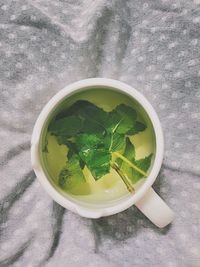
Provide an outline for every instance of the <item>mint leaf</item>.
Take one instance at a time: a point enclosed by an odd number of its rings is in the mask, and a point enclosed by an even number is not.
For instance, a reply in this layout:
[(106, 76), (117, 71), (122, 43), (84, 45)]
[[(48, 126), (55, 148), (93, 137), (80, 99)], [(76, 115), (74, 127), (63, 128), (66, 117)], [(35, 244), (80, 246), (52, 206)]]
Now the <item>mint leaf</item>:
[[(133, 144), (131, 142), (127, 136), (126, 141), (126, 146), (124, 151), (123, 156), (131, 162), (141, 170), (145, 172), (148, 170), (151, 164), (151, 162), (152, 154), (142, 159), (138, 160), (135, 159), (135, 148)], [(134, 169), (129, 165), (125, 162), (118, 158), (116, 161), (117, 164), (122, 172), (124, 172), (128, 177), (134, 184), (144, 177), (145, 176)]]
[(104, 127), (97, 122), (91, 119), (85, 117), (85, 119), (83, 123), (82, 132), (82, 133), (86, 133), (91, 134), (101, 133), (105, 131)]
[[(133, 145), (128, 137), (126, 139), (125, 151), (124, 149), (123, 155), (128, 159), (131, 161), (134, 161), (135, 159), (135, 149), (134, 145)], [(122, 167), (122, 163), (125, 167), (128, 167), (124, 164), (123, 163), (122, 159), (119, 159), (119, 157), (116, 161), (118, 166), (121, 168)]]
[(70, 137), (75, 135), (80, 131), (82, 127), (83, 121), (81, 118), (74, 116), (70, 116), (68, 117), (62, 118), (51, 123), (49, 127), (49, 131), (53, 134), (57, 136), (66, 136)]
[(105, 123), (108, 118), (108, 113), (102, 109), (89, 102), (85, 102), (84, 100), (84, 106), (82, 102), (82, 108), (80, 109), (81, 115), (84, 119), (85, 118), (91, 122), (94, 122), (100, 125), (104, 128), (105, 128)]
[(146, 129), (146, 125), (144, 123), (137, 121), (136, 121), (135, 125), (126, 133), (129, 135), (134, 135), (139, 133), (140, 132), (144, 131)]
[(79, 154), (81, 158), (86, 164), (87, 166), (90, 170), (95, 180), (97, 180), (101, 178), (104, 175), (108, 173), (109, 173), (110, 169), (111, 154), (107, 151), (103, 149), (99, 149), (95, 150), (87, 150), (89, 151), (84, 150), (80, 151)]
[(68, 140), (66, 143), (67, 147), (68, 147), (68, 151), (67, 158), (70, 159), (75, 155), (78, 155), (78, 150), (76, 146), (77, 145), (72, 142)]
[(68, 160), (72, 158), (74, 156), (76, 156), (79, 161), (79, 162), (81, 169), (83, 169), (85, 165), (85, 164), (80, 157), (78, 153), (79, 153), (77, 148), (76, 144), (68, 140), (65, 144), (67, 145), (68, 149), (68, 151), (67, 156)]
[[(111, 112), (110, 113), (110, 118), (107, 123), (107, 129), (108, 128), (110, 128), (120, 134), (127, 134), (128, 131), (134, 126), (137, 116), (137, 114), (135, 110), (130, 107), (123, 104), (122, 104), (118, 106)], [(110, 124), (109, 126), (108, 124), (109, 122)]]
[(78, 157), (75, 155), (73, 155), (66, 163), (66, 164), (59, 174), (59, 178), (58, 182), (61, 188), (64, 189), (70, 189), (76, 186), (85, 182), (85, 178), (82, 171), (80, 166)]
[(118, 151), (123, 148), (125, 143), (124, 140), (124, 135), (121, 135), (117, 133), (112, 133), (106, 132), (108, 133), (100, 134), (81, 134), (77, 136), (76, 142), (79, 153), (79, 155), (83, 161), (87, 166), (96, 180), (100, 178), (104, 175), (108, 173), (110, 170), (110, 161), (112, 157), (112, 152), (117, 151)]
[(113, 133), (111, 136), (111, 140), (110, 149), (109, 149), (111, 152), (118, 151), (122, 149), (123, 149), (123, 148), (125, 144), (125, 139), (124, 135), (120, 134), (116, 132), (117, 133)]
[(81, 134), (76, 137), (76, 141), (77, 147), (79, 151), (83, 149), (84, 148), (88, 149), (89, 148), (97, 149), (99, 147), (97, 146), (102, 146), (102, 145), (107, 147), (109, 146), (108, 141), (105, 144), (104, 136), (101, 134), (87, 134), (83, 133), (85, 134)]
[[(146, 172), (149, 168), (151, 164), (152, 154), (151, 154), (146, 157), (142, 159), (138, 160), (137, 160), (134, 162), (136, 166), (140, 168), (141, 169)], [(132, 176), (129, 178), (131, 179), (133, 183), (135, 183), (140, 180), (140, 179), (144, 177), (144, 176), (133, 169), (132, 170)]]
[(64, 114), (69, 116), (70, 115), (75, 115), (83, 120), (83, 124), (82, 133), (102, 133), (105, 129), (105, 123), (108, 118), (108, 113), (106, 112), (102, 109), (87, 101), (83, 100), (79, 100), (70, 107)]
[(67, 145), (68, 141), (68, 140), (70, 136), (61, 135), (57, 135), (56, 138), (59, 145)]
[(77, 146), (79, 151), (79, 155), (80, 157), (90, 170), (95, 180), (97, 180), (109, 172), (110, 168), (111, 153), (109, 151), (110, 141), (110, 137), (99, 134), (82, 134), (78, 136), (77, 137)]

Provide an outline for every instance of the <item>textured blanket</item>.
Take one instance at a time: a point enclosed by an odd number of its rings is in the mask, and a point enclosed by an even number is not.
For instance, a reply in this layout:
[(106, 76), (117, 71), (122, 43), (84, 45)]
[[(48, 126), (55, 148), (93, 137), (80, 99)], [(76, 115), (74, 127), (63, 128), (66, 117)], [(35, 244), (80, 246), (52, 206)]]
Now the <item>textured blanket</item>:
[[(0, 138), (1, 142), (0, 161), (0, 266), (31, 267), (79, 267), (83, 266), (94, 267), (158, 267), (200, 267), (200, 244), (199, 240), (200, 210), (200, 145), (200, 70), (199, 66), (200, 52), (200, 0), (187, 1), (181, 0), (170, 1), (109, 0), (0, 0)], [(165, 138), (165, 157), (161, 172), (155, 184), (154, 188), (176, 213), (176, 219), (172, 224), (164, 229), (158, 229), (134, 207), (116, 215), (95, 220), (84, 219), (54, 203), (39, 183), (31, 169), (30, 158), (30, 138), (35, 121), (45, 103), (56, 93), (69, 83), (88, 77), (104, 77), (118, 79), (134, 87), (146, 96), (158, 113), (163, 127)]]

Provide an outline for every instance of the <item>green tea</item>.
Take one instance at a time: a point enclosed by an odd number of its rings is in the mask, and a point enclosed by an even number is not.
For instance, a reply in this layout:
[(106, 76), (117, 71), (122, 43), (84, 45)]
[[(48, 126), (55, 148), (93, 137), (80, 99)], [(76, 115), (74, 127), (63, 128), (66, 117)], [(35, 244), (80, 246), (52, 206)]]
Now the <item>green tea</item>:
[[(59, 143), (59, 138), (64, 136), (66, 131), (70, 130), (66, 128), (62, 133), (62, 129), (58, 127), (60, 122), (59, 117), (64, 117), (68, 112), (69, 108), (77, 103), (77, 108), (78, 108), (82, 100), (89, 101), (85, 103), (91, 103), (112, 115), (112, 111), (117, 109), (119, 106), (124, 109), (130, 107), (137, 111), (137, 119), (140, 127), (143, 123), (146, 127), (137, 133), (128, 136), (126, 140), (126, 146), (129, 145), (129, 150), (131, 150), (134, 144), (134, 152), (135, 162), (140, 163), (139, 159), (143, 159), (146, 157), (150, 165), (148, 158), (149, 155), (153, 155), (151, 162), (152, 166), (155, 149), (155, 138), (153, 128), (151, 122), (143, 108), (133, 99), (125, 94), (109, 89), (99, 88), (101, 89), (86, 90), (72, 95), (62, 102), (53, 112), (50, 116), (44, 128), (41, 143), (43, 151), (41, 155), (42, 159), (43, 165), (49, 178), (54, 185), (65, 194), (66, 193), (77, 199), (83, 200), (87, 202), (92, 202), (99, 203), (111, 201), (121, 198), (129, 194), (127, 186), (115, 168), (110, 168), (108, 173), (104, 175), (103, 174), (104, 169), (100, 168), (91, 162), (84, 158), (86, 163), (81, 171), (76, 173), (78, 177), (73, 178), (74, 180), (79, 179), (83, 175), (84, 179), (84, 183), (75, 183), (69, 188), (63, 187), (59, 180), (59, 177), (69, 157), (69, 147), (65, 144)], [(131, 178), (135, 190), (146, 180), (135, 169), (130, 175), (141, 178), (135, 180)], [(113, 159), (121, 166), (121, 170), (130, 173), (130, 168), (128, 169), (125, 163), (120, 159)], [(57, 132), (53, 133), (50, 131), (52, 122), (55, 124), (55, 118), (58, 118)], [(73, 134), (73, 125), (77, 119), (73, 114), (69, 125)], [(119, 155), (123, 155), (125, 148), (122, 141), (122, 147), (119, 147)], [(82, 146), (86, 146), (90, 140), (84, 139)], [(123, 130), (118, 128), (119, 136), (123, 136)], [(95, 109), (88, 118), (90, 120), (95, 113)], [(91, 127), (91, 123), (85, 128), (87, 132)], [(73, 135), (69, 138), (70, 142), (74, 142)], [(78, 127), (81, 122), (77, 121), (76, 127)], [(115, 152), (114, 158), (118, 156), (118, 152)], [(121, 141), (117, 139), (116, 146)], [(64, 174), (68, 173), (67, 167), (64, 173)], [(99, 154), (99, 158), (101, 163), (101, 154)], [(98, 124), (91, 129), (98, 127)], [(58, 131), (62, 135), (58, 136)], [(146, 169), (149, 173), (150, 168)], [(101, 117), (97, 118), (101, 120)], [(122, 125), (125, 127), (128, 125)]]

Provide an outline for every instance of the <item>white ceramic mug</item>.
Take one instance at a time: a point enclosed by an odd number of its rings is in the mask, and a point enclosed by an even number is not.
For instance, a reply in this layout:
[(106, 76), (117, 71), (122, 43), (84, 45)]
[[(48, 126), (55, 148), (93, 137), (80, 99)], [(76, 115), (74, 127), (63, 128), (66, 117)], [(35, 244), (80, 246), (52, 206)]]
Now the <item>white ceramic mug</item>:
[[(125, 210), (134, 204), (156, 225), (161, 228), (171, 223), (174, 217), (174, 213), (152, 188), (152, 186), (160, 170), (163, 159), (164, 145), (163, 135), (161, 125), (157, 115), (154, 109), (144, 96), (136, 90), (126, 84), (116, 80), (101, 78), (93, 78), (91, 79), (82, 80), (69, 85), (55, 95), (45, 106), (39, 116), (35, 124), (32, 136), (31, 145), (31, 156), (32, 166), (38, 179), (52, 198), (58, 203), (64, 207), (84, 217), (91, 218), (98, 218), (104, 216), (112, 215)], [(48, 116), (55, 107), (65, 99), (71, 95), (87, 88), (93, 88), (98, 86), (99, 87), (109, 88), (126, 94), (138, 102), (143, 108), (149, 117), (151, 121), (155, 134), (156, 145), (154, 162), (150, 172), (144, 183), (136, 191), (134, 195), (130, 194), (125, 198), (117, 200), (111, 205), (87, 205), (85, 202), (75, 201), (69, 196), (61, 194), (52, 184), (47, 177), (40, 161), (40, 157), (39, 144), (43, 127)]]

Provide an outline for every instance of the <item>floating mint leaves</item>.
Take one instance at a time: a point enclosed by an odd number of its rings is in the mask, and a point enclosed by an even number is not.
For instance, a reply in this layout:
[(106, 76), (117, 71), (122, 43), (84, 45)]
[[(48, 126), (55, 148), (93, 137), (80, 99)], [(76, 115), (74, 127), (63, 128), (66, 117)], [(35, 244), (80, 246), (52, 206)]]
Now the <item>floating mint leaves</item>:
[(59, 174), (59, 183), (60, 187), (67, 190), (75, 187), (76, 186), (85, 182), (85, 178), (83, 174), (82, 170), (80, 166), (79, 158), (75, 155), (73, 155), (66, 163), (66, 164)]
[[(150, 168), (152, 154), (141, 160), (135, 160), (135, 150), (128, 136), (136, 134), (145, 130), (146, 126), (144, 123), (137, 120), (137, 112), (129, 106), (122, 104), (119, 105), (111, 111), (107, 112), (90, 102), (83, 100), (79, 100), (69, 107), (66, 111), (59, 113), (49, 126), (49, 132), (57, 138), (58, 144), (66, 145), (68, 147), (68, 151), (66, 165), (61, 171), (59, 177), (59, 185), (65, 189), (70, 188), (84, 182), (85, 180), (82, 170), (86, 165), (96, 181), (109, 172), (111, 167), (115, 166), (115, 171), (119, 166), (118, 174), (123, 173), (134, 183), (146, 175), (146, 171)], [(112, 162), (117, 158), (116, 163)], [(126, 179), (124, 176), (122, 180)]]

